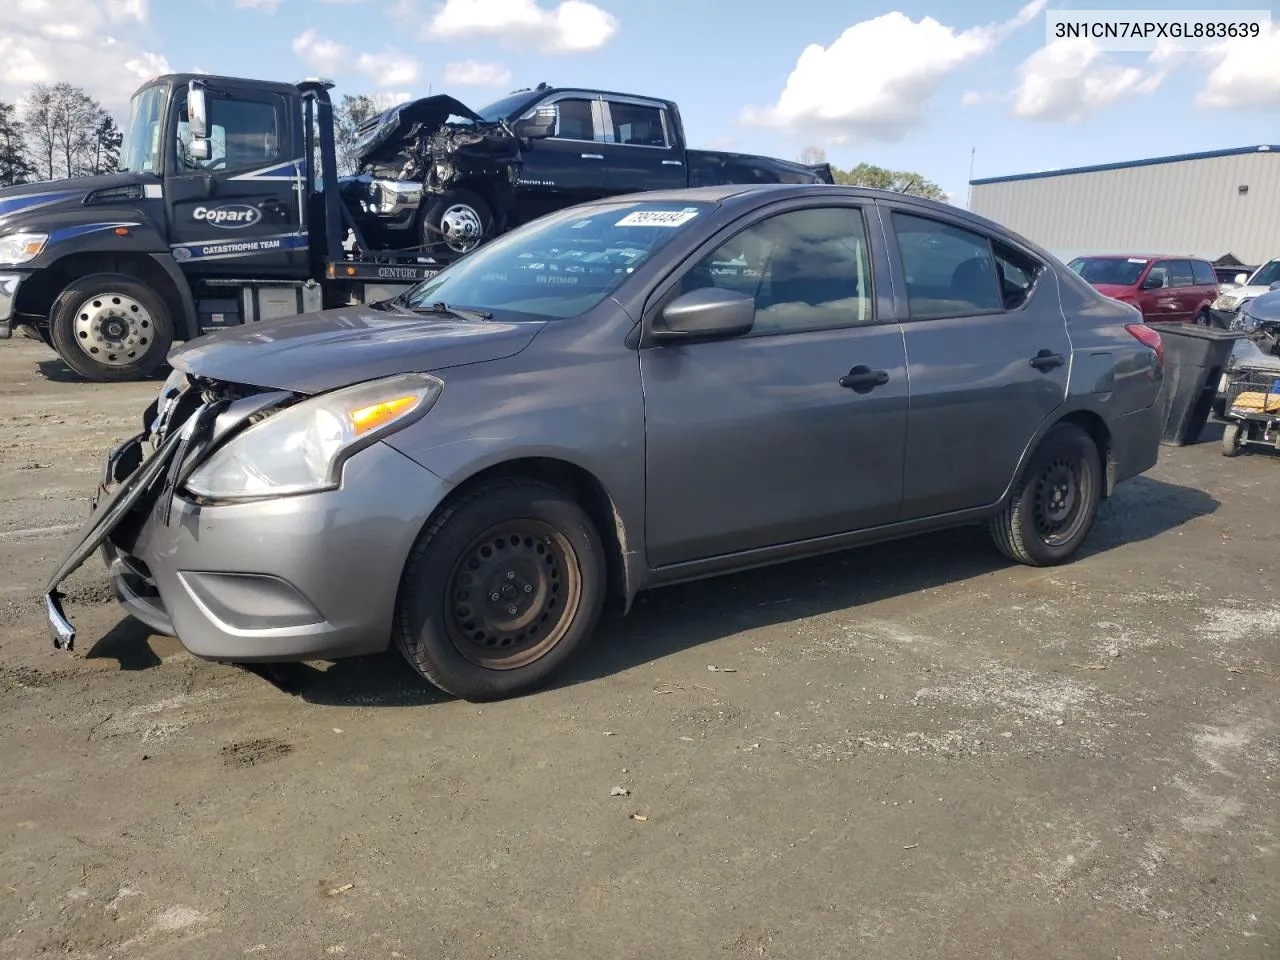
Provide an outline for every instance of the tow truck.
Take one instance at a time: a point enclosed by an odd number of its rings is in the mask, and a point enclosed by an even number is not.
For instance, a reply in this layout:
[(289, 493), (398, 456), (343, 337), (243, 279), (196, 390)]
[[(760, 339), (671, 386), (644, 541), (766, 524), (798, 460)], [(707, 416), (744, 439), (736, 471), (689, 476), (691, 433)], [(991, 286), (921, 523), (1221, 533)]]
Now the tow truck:
[[(0, 189), (0, 340), (18, 328), (47, 342), (78, 375), (100, 382), (148, 378), (162, 367), (172, 345), (220, 328), (343, 306), (387, 300), (429, 277), (488, 237), (467, 230), (466, 243), (449, 255), (433, 257), (420, 231), (409, 231), (412, 246), (388, 247), (390, 215), (370, 193), (370, 169), (360, 177), (338, 178), (330, 81), (311, 77), (293, 84), (180, 72), (152, 79), (134, 93), (118, 173)], [(501, 229), (590, 197), (556, 189), (572, 178), (563, 172), (529, 183), (534, 156), (560, 157), (569, 146), (583, 154), (579, 164), (598, 164), (613, 145), (587, 150), (571, 137), (550, 149), (569, 103), (585, 98), (588, 118), (608, 117), (607, 102), (598, 90), (566, 98), (566, 91), (540, 88), (519, 97), (510, 114), (484, 118), (448, 97), (428, 98), (384, 112), (357, 140), (372, 160), (377, 194), (392, 193), (391, 212), (425, 222), (440, 203), (431, 193), (442, 164), (432, 150), (457, 151), (452, 167), (467, 173), (487, 169), (518, 201), (542, 190), (525, 215), (506, 217)], [(830, 181), (831, 169), (757, 157), (684, 151), (682, 138), (660, 155), (647, 145), (665, 171), (689, 160), (690, 176), (725, 182)], [(423, 145), (412, 157), (433, 160), (423, 179), (386, 170), (400, 137)], [(494, 137), (504, 128), (510, 163), (485, 166), (467, 144)], [(464, 114), (445, 136), (427, 138), (424, 117)], [(458, 174), (452, 173), (448, 201), (457, 207)], [(621, 118), (619, 129), (642, 129), (635, 115)], [(449, 237), (451, 207), (435, 229)], [(475, 193), (483, 184), (473, 178), (461, 184)], [(679, 120), (672, 103), (668, 110), (660, 116)]]

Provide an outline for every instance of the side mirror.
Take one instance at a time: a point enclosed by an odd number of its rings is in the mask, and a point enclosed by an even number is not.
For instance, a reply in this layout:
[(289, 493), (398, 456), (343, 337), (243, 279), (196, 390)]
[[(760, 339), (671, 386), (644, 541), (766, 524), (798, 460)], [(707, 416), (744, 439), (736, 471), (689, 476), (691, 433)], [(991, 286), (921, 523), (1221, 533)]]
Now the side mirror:
[(697, 289), (681, 295), (670, 302), (652, 324), (652, 338), (654, 342), (666, 344), (708, 338), (730, 338), (744, 335), (753, 328), (755, 316), (755, 298), (735, 291), (712, 287)]
[(1163, 288), (1165, 285), (1164, 276), (1148, 276), (1143, 282), (1141, 286), (1141, 290), (1147, 290)]
[(188, 156), (192, 159), (198, 161), (207, 161), (211, 156), (211, 142), (207, 139), (193, 139), (187, 147)]
[(189, 84), (187, 101), (188, 123), (189, 133), (193, 140), (205, 140), (208, 136), (208, 125), (207, 108), (204, 88), (200, 81), (193, 81)]
[(1277, 281), (1270, 284), (1268, 290), (1273, 291), (1280, 290), (1280, 281)]
[(533, 116), (519, 120), (515, 123), (515, 132), (518, 137), (525, 139), (541, 139), (551, 137), (555, 134), (558, 120), (558, 108), (553, 105), (538, 108)]
[(1244, 273), (1237, 273), (1233, 279), (1234, 284), (1242, 286), (1246, 285), (1248, 280), (1248, 274)]

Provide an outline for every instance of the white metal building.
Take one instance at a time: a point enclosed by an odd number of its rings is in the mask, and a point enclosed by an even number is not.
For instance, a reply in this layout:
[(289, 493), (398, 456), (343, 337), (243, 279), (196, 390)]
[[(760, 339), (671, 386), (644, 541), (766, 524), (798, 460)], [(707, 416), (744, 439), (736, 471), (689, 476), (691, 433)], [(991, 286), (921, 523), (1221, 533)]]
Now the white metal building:
[(1280, 146), (1264, 145), (1003, 177), (971, 180), (970, 209), (1021, 234), (1063, 258), (1089, 253), (1181, 254), (1255, 265), (1280, 256)]

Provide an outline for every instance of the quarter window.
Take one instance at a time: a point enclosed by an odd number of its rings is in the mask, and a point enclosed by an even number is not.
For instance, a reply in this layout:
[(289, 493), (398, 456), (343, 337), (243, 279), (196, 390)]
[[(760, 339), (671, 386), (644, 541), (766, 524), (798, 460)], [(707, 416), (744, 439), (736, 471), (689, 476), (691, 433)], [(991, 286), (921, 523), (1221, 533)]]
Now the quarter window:
[(612, 122), (612, 138), (614, 142), (621, 144), (661, 147), (667, 146), (663, 122), (663, 111), (656, 107), (611, 101), (609, 105)]
[(730, 288), (754, 297), (756, 306), (755, 334), (787, 333), (867, 324), (874, 321), (870, 256), (863, 211), (849, 206), (798, 210), (775, 215), (740, 232), (694, 266), (683, 279), (680, 292), (706, 287)]
[(1185, 287), (1194, 285), (1193, 275), (1191, 265), (1189, 261), (1181, 260), (1170, 261), (1170, 272), (1173, 287)]
[(1025, 303), (1030, 294), (1036, 280), (1043, 268), (1042, 264), (1022, 253), (999, 243), (993, 243), (998, 282), (1000, 286), (1003, 306), (1005, 310), (1015, 310)]
[[(977, 233), (927, 218), (893, 212), (893, 222), (903, 266), (911, 319), (933, 319), (996, 312), (1006, 309), (997, 274), (995, 257), (988, 239)], [(1024, 299), (1030, 284), (1021, 293)]]

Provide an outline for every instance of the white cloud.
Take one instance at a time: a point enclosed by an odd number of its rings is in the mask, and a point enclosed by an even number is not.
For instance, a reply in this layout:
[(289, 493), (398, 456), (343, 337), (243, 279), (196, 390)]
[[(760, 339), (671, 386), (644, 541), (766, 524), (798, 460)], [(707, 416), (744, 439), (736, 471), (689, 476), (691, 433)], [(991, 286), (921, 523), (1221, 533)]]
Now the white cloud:
[(378, 54), (366, 53), (359, 55), (355, 63), (356, 69), (372, 78), (377, 86), (384, 87), (400, 86), (415, 83), (419, 77), (420, 66), (418, 61), (393, 47), (387, 46)]
[(613, 14), (585, 0), (564, 0), (552, 8), (544, 8), (534, 0), (446, 0), (429, 21), (424, 32), (425, 39), (456, 40), (483, 38), (497, 39), (511, 46), (532, 47), (543, 53), (572, 53), (599, 49), (617, 33), (619, 22)]
[(447, 63), (444, 68), (444, 82), (448, 84), (468, 86), (502, 87), (509, 86), (513, 80), (510, 70), (501, 63), (466, 60)]
[(1122, 100), (1154, 92), (1178, 63), (1180, 57), (1166, 49), (1159, 49), (1150, 56), (1145, 64), (1124, 66), (1102, 52), (1091, 40), (1081, 38), (1056, 41), (1039, 49), (1018, 67), (1019, 82), (1013, 93), (1011, 114), (1022, 118), (1056, 122), (1077, 123)]
[(294, 54), (310, 66), (321, 73), (332, 73), (342, 64), (348, 54), (345, 46), (319, 34), (315, 28), (309, 28), (293, 39), (291, 44)]
[(0, 7), (0, 99), (13, 102), (23, 98), (33, 84), (66, 81), (82, 87), (109, 109), (121, 107), (141, 83), (171, 69), (164, 55), (143, 49), (130, 39), (122, 39), (105, 32), (113, 26), (121, 27), (121, 38), (130, 36), (129, 26), (147, 19), (148, 5), (144, 0), (11, 0)]
[(234, 7), (241, 9), (254, 9), (268, 14), (272, 14), (276, 12), (282, 0), (234, 0)]
[(1195, 100), (1196, 106), (1213, 109), (1256, 108), (1280, 108), (1280, 25), (1272, 25), (1261, 38), (1229, 40), (1209, 54), (1217, 62)]
[(810, 44), (800, 55), (775, 106), (745, 109), (741, 117), (746, 124), (823, 134), (833, 143), (899, 140), (923, 121), (930, 100), (948, 77), (962, 67), (990, 53), (1014, 31), (1030, 23), (1044, 8), (1048, 0), (1031, 0), (1011, 20), (957, 31), (928, 16), (916, 22), (897, 10), (853, 25), (829, 45)]
[(406, 92), (379, 92), (370, 95), (370, 99), (373, 103), (376, 110), (380, 111), (388, 109), (393, 106), (407, 102), (413, 98), (413, 94)]

